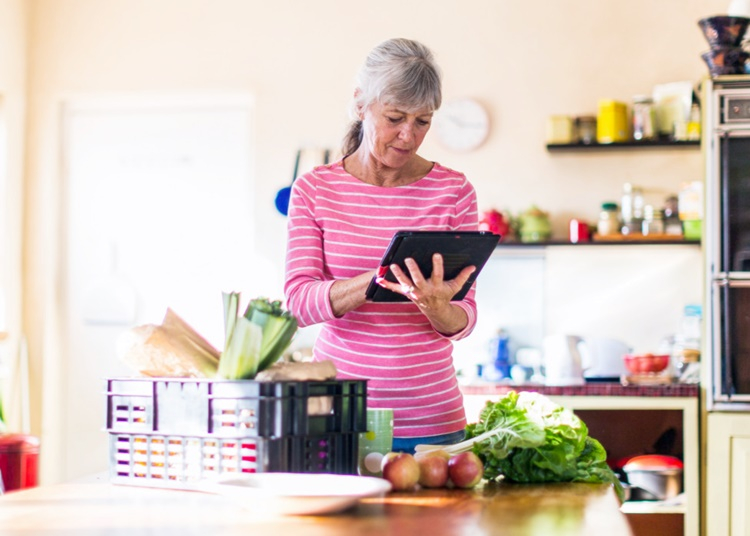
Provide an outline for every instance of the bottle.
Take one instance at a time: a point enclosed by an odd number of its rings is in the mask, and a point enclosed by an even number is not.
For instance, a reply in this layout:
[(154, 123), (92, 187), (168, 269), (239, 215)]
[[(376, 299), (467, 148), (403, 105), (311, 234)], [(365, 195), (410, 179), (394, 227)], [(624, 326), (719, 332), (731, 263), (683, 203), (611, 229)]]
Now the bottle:
[(652, 205), (644, 205), (644, 217), (642, 223), (642, 235), (656, 235), (664, 233), (664, 224), (661, 211), (655, 210)]
[(664, 214), (664, 230), (665, 234), (677, 236), (683, 236), (683, 231), (682, 222), (679, 217), (678, 198), (676, 195), (671, 195), (665, 199)]
[(638, 141), (656, 139), (656, 130), (655, 126), (656, 122), (653, 104), (653, 99), (647, 96), (639, 95), (634, 97), (633, 112), (632, 116), (633, 120), (633, 138)]
[(621, 231), (622, 235), (636, 234), (641, 232), (641, 228), (643, 216), (643, 209), (644, 203), (642, 189), (638, 187), (634, 187), (631, 183), (625, 183), (623, 187), (623, 194), (621, 204), (621, 218), (622, 222)]
[(597, 223), (597, 234), (602, 237), (617, 235), (620, 231), (620, 227), (617, 204), (612, 202), (604, 202), (601, 206), (601, 210), (598, 222)]
[(491, 376), (498, 380), (510, 378), (511, 367), (509, 345), (509, 335), (501, 328), (491, 342), (491, 356), (493, 369)]

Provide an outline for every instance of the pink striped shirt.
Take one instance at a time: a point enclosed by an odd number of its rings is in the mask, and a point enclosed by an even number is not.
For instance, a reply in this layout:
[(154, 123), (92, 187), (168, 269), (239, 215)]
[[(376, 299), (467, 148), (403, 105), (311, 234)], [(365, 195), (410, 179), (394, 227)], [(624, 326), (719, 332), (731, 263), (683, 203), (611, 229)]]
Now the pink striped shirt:
[(458, 387), (452, 356), (452, 341), (469, 335), (476, 323), (475, 287), (462, 302), (452, 302), (465, 310), (468, 317), (467, 328), (448, 338), (434, 330), (425, 316), (410, 302), (388, 303), (367, 303), (339, 318), (334, 317), (329, 300), (330, 288), (336, 280), (347, 279), (377, 268), (381, 258), (394, 233), (399, 230), (476, 230), (478, 226), (476, 192), (464, 175), (435, 163), (429, 175), (409, 185), (398, 187), (380, 187), (367, 184), (350, 175), (339, 162), (315, 168), (293, 183), (289, 212), (285, 291), (288, 307), (302, 326), (324, 323), (314, 347), (314, 360), (333, 360), (340, 378), (368, 378), (368, 408), (394, 408), (394, 437), (434, 436), (462, 430), (466, 424), (462, 397)]

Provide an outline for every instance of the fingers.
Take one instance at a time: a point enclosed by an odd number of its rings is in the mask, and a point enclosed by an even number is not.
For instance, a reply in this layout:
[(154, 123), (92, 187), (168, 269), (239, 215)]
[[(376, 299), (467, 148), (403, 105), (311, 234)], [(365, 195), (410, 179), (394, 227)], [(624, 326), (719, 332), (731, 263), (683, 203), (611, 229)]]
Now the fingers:
[(459, 273), (453, 281), (457, 284), (457, 288), (460, 290), (465, 284), (473, 273), (476, 271), (476, 267), (472, 265), (465, 268)]

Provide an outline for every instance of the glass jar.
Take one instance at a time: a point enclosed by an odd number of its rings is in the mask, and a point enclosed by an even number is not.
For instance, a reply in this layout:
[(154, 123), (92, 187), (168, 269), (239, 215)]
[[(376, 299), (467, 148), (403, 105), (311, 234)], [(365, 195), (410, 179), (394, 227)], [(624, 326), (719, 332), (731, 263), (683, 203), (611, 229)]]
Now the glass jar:
[(642, 189), (629, 183), (625, 183), (623, 187), (623, 192), (621, 208), (621, 218), (622, 222), (621, 233), (625, 235), (640, 233), (643, 216), (644, 197)]
[(601, 210), (598, 222), (597, 223), (597, 234), (602, 237), (611, 236), (619, 234), (620, 229), (618, 207), (616, 203), (610, 202), (604, 202), (601, 206)]
[(664, 233), (664, 221), (660, 210), (654, 210), (653, 205), (644, 205), (644, 218), (642, 222), (642, 235), (656, 235)]
[(596, 142), (596, 137), (597, 121), (595, 116), (581, 116), (576, 119), (576, 121), (579, 143), (588, 144), (592, 144)]
[(633, 138), (638, 141), (655, 139), (657, 137), (656, 132), (656, 121), (653, 101), (649, 96), (638, 95), (633, 98), (634, 103), (632, 116), (633, 126)]

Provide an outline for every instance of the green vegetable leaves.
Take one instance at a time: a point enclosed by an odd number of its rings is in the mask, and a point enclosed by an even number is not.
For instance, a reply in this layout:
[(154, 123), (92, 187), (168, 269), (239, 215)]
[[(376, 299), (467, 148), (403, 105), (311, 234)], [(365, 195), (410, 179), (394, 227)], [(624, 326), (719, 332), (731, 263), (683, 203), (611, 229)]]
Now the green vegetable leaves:
[(480, 414), (479, 422), (467, 426), (467, 441), (461, 443), (463, 449), (470, 448), (482, 459), (485, 467), (484, 478), (495, 479), (501, 475), (509, 481), (522, 482), (604, 482), (613, 484), (620, 498), (624, 495), (620, 482), (606, 463), (606, 452), (598, 441), (589, 437), (586, 425), (571, 411), (554, 403), (541, 394), (528, 392), (511, 392), (495, 403), (489, 401)]
[(279, 359), (290, 343), (297, 330), (298, 324), (296, 318), (290, 313), (282, 309), (280, 300), (271, 302), (265, 298), (258, 298), (251, 300), (243, 316), (238, 316), (239, 306), (239, 293), (224, 293), (225, 346), (219, 362), (218, 376), (227, 379), (252, 379), (259, 372), (267, 368)]

